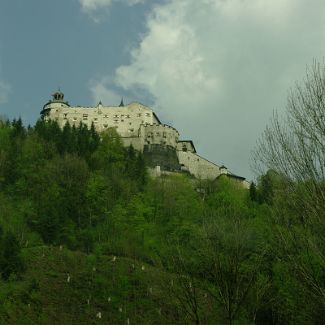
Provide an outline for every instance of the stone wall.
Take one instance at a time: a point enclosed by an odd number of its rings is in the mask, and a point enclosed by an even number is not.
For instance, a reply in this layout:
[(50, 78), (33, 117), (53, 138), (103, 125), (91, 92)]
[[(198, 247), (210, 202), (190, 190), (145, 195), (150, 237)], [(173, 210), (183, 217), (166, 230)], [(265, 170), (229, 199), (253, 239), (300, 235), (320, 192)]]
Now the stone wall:
[(187, 171), (192, 175), (200, 179), (208, 179), (212, 180), (219, 176), (220, 174), (219, 166), (211, 162), (192, 152), (188, 151), (177, 151), (179, 162), (181, 166), (182, 170)]
[(187, 141), (189, 140), (185, 141), (185, 140), (183, 141), (178, 141), (177, 146), (177, 150), (180, 151), (188, 151), (194, 153), (196, 152), (195, 148), (192, 141)]
[(160, 166), (160, 170), (165, 171), (180, 171), (181, 167), (178, 160), (177, 153), (175, 148), (170, 146), (158, 144), (145, 144), (143, 152), (145, 161), (148, 167), (152, 168), (156, 168), (156, 166)]
[(97, 131), (101, 132), (108, 128), (112, 127), (116, 128), (121, 137), (132, 137), (139, 136), (139, 129), (142, 124), (152, 124), (156, 123), (159, 124), (159, 122), (152, 110), (138, 103), (132, 103), (126, 106), (116, 107), (104, 106), (100, 104), (96, 107), (71, 107), (64, 103), (52, 102), (44, 107), (44, 111), (46, 112), (45, 119), (50, 119), (58, 121), (59, 125), (62, 127), (68, 122), (72, 125), (78, 126), (81, 122), (89, 127), (90, 127), (93, 122)]
[(144, 144), (147, 145), (154, 144), (165, 145), (170, 146), (176, 149), (179, 136), (179, 135), (178, 131), (174, 128), (167, 125), (159, 124), (154, 124), (152, 125), (142, 125), (140, 129), (140, 136), (144, 138)]
[(122, 142), (125, 147), (128, 147), (132, 145), (134, 149), (135, 149), (138, 151), (143, 152), (144, 144), (143, 138), (141, 137), (121, 137)]

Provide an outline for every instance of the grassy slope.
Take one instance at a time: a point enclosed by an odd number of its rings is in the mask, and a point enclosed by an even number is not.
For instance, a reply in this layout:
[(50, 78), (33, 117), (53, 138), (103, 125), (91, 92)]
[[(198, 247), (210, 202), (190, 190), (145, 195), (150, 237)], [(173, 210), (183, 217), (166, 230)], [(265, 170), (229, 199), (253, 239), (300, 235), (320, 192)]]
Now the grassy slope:
[[(127, 258), (118, 258), (113, 262), (113, 257), (103, 256), (99, 258), (79, 252), (73, 252), (63, 248), (43, 246), (24, 249), (23, 254), (27, 264), (27, 269), (20, 281), (13, 281), (8, 284), (0, 283), (0, 298), (3, 303), (0, 307), (0, 324), (128, 324), (128, 318), (130, 324), (174, 324), (181, 323), (175, 305), (164, 289), (166, 281), (170, 281), (170, 277), (157, 269)], [(95, 317), (98, 312), (101, 312), (101, 319)]]

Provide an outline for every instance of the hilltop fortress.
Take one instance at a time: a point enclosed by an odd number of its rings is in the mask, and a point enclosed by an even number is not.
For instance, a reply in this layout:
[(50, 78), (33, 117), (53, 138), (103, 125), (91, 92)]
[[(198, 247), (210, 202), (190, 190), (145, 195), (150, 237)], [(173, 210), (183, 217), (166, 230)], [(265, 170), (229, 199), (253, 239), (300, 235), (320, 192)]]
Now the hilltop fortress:
[(60, 91), (53, 93), (52, 99), (44, 105), (42, 110), (41, 115), (44, 120), (56, 120), (61, 128), (68, 122), (72, 125), (78, 126), (80, 122), (90, 127), (93, 123), (99, 134), (109, 128), (115, 128), (126, 147), (131, 145), (137, 150), (143, 153), (147, 164), (151, 168), (158, 174), (165, 172), (187, 172), (198, 179), (209, 180), (214, 180), (222, 176), (228, 177), (242, 184), (245, 188), (249, 188), (249, 183), (244, 178), (233, 174), (224, 166), (219, 166), (198, 155), (192, 140), (180, 140), (180, 134), (175, 128), (161, 123), (159, 119), (152, 109), (136, 102), (124, 106), (123, 99), (119, 106), (105, 106), (100, 102), (94, 107), (70, 106), (64, 99), (64, 94)]

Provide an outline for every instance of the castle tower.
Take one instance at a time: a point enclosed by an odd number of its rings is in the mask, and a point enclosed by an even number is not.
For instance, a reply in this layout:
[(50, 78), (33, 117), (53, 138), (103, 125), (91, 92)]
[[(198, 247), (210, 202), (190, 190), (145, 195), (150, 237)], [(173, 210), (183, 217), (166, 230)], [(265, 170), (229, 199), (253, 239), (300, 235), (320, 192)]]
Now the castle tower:
[(59, 90), (53, 93), (52, 95), (52, 99), (47, 102), (43, 107), (42, 111), (40, 113), (43, 119), (44, 118), (50, 118), (50, 115), (54, 115), (52, 114), (54, 111), (55, 118), (53, 119), (58, 120), (59, 120), (59, 114), (55, 114), (57, 113), (64, 108), (69, 108), (69, 103), (64, 101), (64, 94)]
[(60, 90), (60, 88), (58, 91), (52, 94), (52, 102), (64, 102), (64, 95)]

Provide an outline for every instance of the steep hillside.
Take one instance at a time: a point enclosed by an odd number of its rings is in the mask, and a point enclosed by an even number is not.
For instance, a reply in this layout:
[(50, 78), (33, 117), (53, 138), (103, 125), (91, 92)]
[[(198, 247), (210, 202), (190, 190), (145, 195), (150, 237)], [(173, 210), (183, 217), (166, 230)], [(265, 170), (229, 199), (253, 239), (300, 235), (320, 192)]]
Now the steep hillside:
[[(34, 128), (26, 128), (18, 121), (0, 123), (0, 324), (210, 324), (264, 324), (322, 324), (324, 317), (324, 287), (325, 271), (323, 255), (324, 205), (315, 206), (313, 200), (305, 201), (310, 182), (288, 182), (288, 178), (270, 169), (248, 192), (230, 179), (222, 178), (212, 181), (195, 180), (184, 174), (170, 175), (151, 179), (147, 173), (145, 158), (132, 147), (124, 148), (115, 130), (109, 130), (99, 137), (94, 128), (89, 129), (81, 124), (78, 128), (67, 125), (62, 129), (54, 122), (38, 121)], [(322, 189), (323, 183), (316, 184)]]
[(182, 324), (181, 316), (176, 306), (163, 285), (173, 277), (152, 266), (129, 259), (110, 256), (101, 256), (89, 255), (79, 252), (73, 252), (65, 248), (42, 246), (43, 247), (26, 248), (22, 251), (27, 264), (27, 269), (20, 280), (13, 278), (11, 282), (5, 284), (1, 282), (1, 299), (3, 304), (0, 308), (0, 324), (130, 324)]

